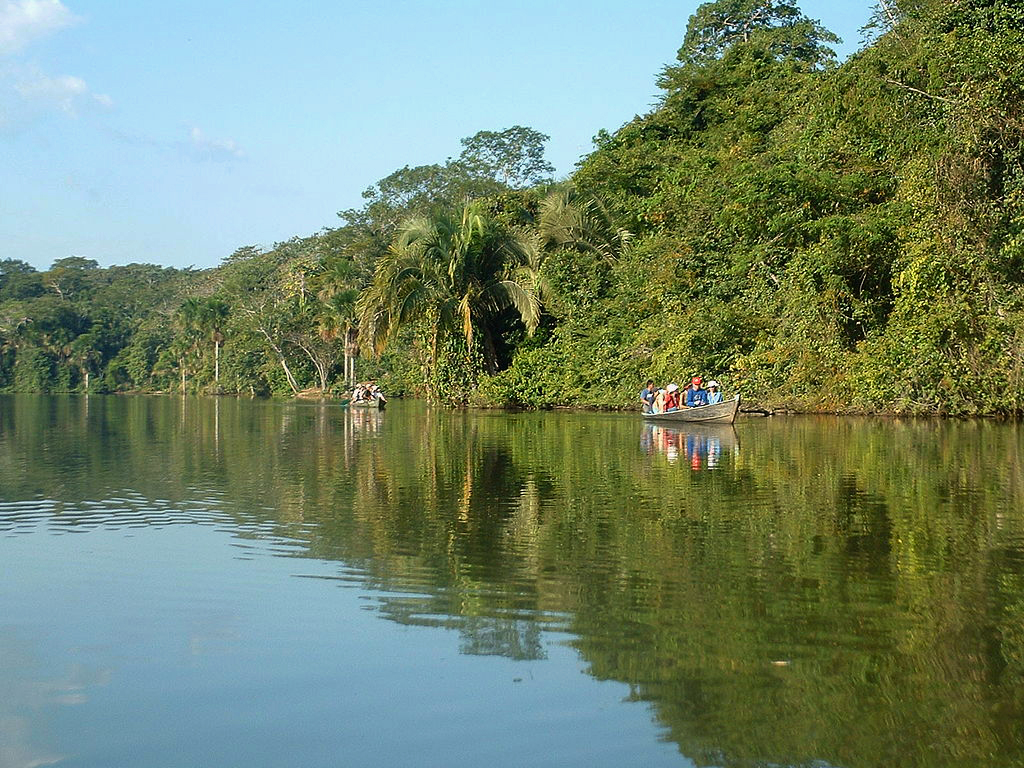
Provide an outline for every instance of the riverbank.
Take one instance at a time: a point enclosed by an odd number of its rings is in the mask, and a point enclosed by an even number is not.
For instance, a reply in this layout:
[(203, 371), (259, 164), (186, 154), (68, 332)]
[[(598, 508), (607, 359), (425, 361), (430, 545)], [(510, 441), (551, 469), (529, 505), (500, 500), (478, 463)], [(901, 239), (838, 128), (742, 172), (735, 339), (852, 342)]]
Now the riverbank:
[[(1024, 417), (1024, 412), (963, 413), (943, 410), (906, 407), (902, 408), (869, 408), (847, 405), (798, 403), (791, 400), (748, 399), (744, 397), (740, 412), (741, 416), (754, 418), (807, 415), (894, 418), (918, 417), (923, 418), (956, 419), (1015, 420)], [(439, 406), (446, 410), (475, 410), (515, 412), (550, 411), (625, 413), (636, 412), (639, 408), (633, 403), (600, 403), (544, 402), (540, 404), (516, 403), (494, 403), (475, 397), (465, 406)], [(222, 391), (188, 392), (185, 396), (249, 400), (320, 402), (335, 405), (345, 405), (350, 399), (341, 393), (318, 393), (309, 389), (298, 393), (233, 393)], [(19, 392), (4, 390), (0, 395), (13, 396), (19, 394), (129, 397), (134, 396), (157, 397), (182, 397), (181, 391), (129, 390), (113, 392)], [(426, 402), (425, 398), (391, 395), (388, 400), (418, 400)]]

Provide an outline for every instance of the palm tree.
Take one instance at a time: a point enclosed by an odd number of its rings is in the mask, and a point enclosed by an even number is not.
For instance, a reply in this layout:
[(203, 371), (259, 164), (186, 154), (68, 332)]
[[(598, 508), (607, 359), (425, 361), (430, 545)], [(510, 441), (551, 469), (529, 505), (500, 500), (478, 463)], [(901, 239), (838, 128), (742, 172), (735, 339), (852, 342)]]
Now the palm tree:
[(230, 312), (230, 307), (226, 302), (218, 298), (210, 297), (203, 302), (200, 312), (200, 325), (214, 343), (215, 351), (215, 384), (219, 385), (219, 355), (220, 348), (224, 341), (223, 329)]
[(323, 271), (318, 275), (315, 284), (320, 305), (317, 315), (318, 330), (324, 340), (341, 338), (343, 342), (344, 366), (343, 380), (346, 385), (355, 385), (355, 357), (358, 352), (358, 316), (356, 305), (359, 294), (357, 268), (353, 261), (347, 258), (333, 258), (326, 261)]
[(414, 322), (426, 322), (430, 340), (429, 370), (433, 370), (438, 363), (438, 350), (441, 343), (462, 336), (469, 354), (478, 343), (488, 372), (496, 371), (497, 361), (493, 323), (505, 311), (513, 309), (531, 334), (541, 319), (536, 279), (539, 251), (533, 238), (500, 226), (479, 204), (470, 203), (457, 215), (442, 214), (431, 218), (412, 218), (403, 225), (386, 254), (379, 259), (372, 282), (359, 299), (360, 339), (365, 347), (378, 354), (401, 327)]
[(587, 195), (570, 186), (565, 186), (550, 193), (541, 201), (539, 215), (537, 219), (537, 229), (545, 250), (570, 249), (594, 254), (604, 261), (613, 263), (632, 237), (631, 233), (615, 225), (610, 214), (598, 199)]
[(219, 353), (220, 347), (224, 340), (223, 328), (230, 311), (229, 305), (221, 299), (214, 297), (201, 298), (189, 297), (183, 303), (180, 309), (180, 316), (184, 331), (194, 338), (208, 335), (214, 345), (215, 355), (215, 383), (219, 383)]

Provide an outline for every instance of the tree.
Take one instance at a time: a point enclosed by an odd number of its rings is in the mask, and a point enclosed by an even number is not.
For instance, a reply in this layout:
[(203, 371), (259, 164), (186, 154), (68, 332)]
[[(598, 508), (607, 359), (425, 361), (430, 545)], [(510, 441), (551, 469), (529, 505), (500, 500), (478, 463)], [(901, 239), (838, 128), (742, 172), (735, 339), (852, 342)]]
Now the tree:
[(342, 338), (344, 361), (343, 379), (346, 385), (355, 385), (355, 359), (358, 352), (358, 314), (356, 306), (360, 291), (358, 270), (352, 259), (337, 257), (327, 261), (316, 280), (317, 298), (320, 302), (317, 314), (317, 325), (321, 338), (326, 341)]
[(531, 128), (518, 125), (501, 131), (482, 131), (461, 141), (463, 148), (458, 158), (439, 163), (400, 168), (362, 192), (366, 202), (362, 208), (345, 210), (338, 214), (352, 229), (384, 234), (389, 239), (403, 221), (413, 216), (433, 216), (464, 205), (469, 201), (548, 181), (555, 168), (544, 159), (544, 149), (549, 137)]
[(547, 195), (541, 202), (537, 225), (537, 229), (546, 248), (563, 248), (589, 252), (608, 262), (613, 262), (632, 237), (630, 232), (616, 225), (608, 211), (597, 198), (583, 194), (574, 187), (564, 186)]
[(96, 347), (97, 339), (91, 331), (78, 336), (69, 344), (70, 352), (67, 359), (78, 368), (82, 377), (84, 393), (89, 393), (91, 375), (95, 372), (97, 364), (102, 361), (102, 355)]
[(89, 276), (98, 270), (98, 264), (94, 260), (72, 256), (55, 261), (45, 276), (45, 285), (50, 288), (63, 300), (67, 299), (87, 289), (89, 285)]
[(469, 167), (460, 161), (449, 160), (445, 163), (400, 168), (363, 192), (362, 196), (367, 201), (363, 208), (343, 211), (338, 214), (351, 226), (381, 233), (390, 238), (404, 219), (414, 215), (429, 216), (460, 205), (469, 200), (502, 191), (501, 185), (488, 174)]
[(485, 366), (492, 372), (498, 367), (493, 324), (507, 309), (515, 312), (530, 334), (538, 325), (541, 306), (532, 279), (537, 267), (537, 250), (527, 237), (497, 225), (476, 203), (465, 206), (458, 215), (443, 215), (429, 219), (415, 218), (405, 223), (386, 255), (378, 263), (373, 282), (359, 299), (360, 337), (365, 347), (378, 353), (400, 328), (413, 323), (424, 323), (429, 340), (428, 372), (436, 373), (440, 351), (445, 342), (463, 343), (465, 356), (471, 356), (479, 344)]
[(215, 374), (214, 381), (219, 387), (220, 375), (220, 348), (224, 341), (224, 335), (223, 330), (227, 319), (230, 313), (230, 306), (224, 301), (215, 297), (208, 297), (202, 305), (200, 319), (202, 326), (214, 344), (215, 356)]
[(301, 246), (298, 241), (289, 241), (264, 254), (252, 248), (236, 252), (237, 257), (226, 263), (223, 269), (223, 294), (230, 303), (236, 332), (242, 328), (247, 336), (261, 339), (275, 364), (280, 366), (289, 390), (295, 395), (302, 389), (288, 360), (289, 335), (293, 332), (297, 301), (296, 285), (302, 291), (301, 279), (297, 282), (292, 262)]
[(701, 5), (690, 19), (683, 45), (676, 56), (684, 67), (701, 66), (720, 58), (735, 44), (755, 44), (778, 59), (795, 59), (816, 68), (835, 61), (835, 53), (823, 44), (840, 42), (839, 38), (802, 13), (796, 4), (785, 0), (716, 0)]
[(480, 131), (471, 137), (462, 139), (463, 148), (458, 161), (475, 175), (493, 178), (506, 188), (517, 189), (549, 181), (555, 168), (544, 159), (545, 144), (551, 137), (531, 128), (517, 125), (501, 131)]
[(181, 390), (184, 395), (186, 391), (186, 378), (188, 369), (187, 360), (195, 355), (198, 347), (202, 331), (201, 326), (202, 301), (196, 297), (189, 297), (184, 300), (177, 313), (180, 334), (175, 340), (175, 348), (181, 380)]
[(206, 336), (214, 344), (214, 382), (219, 386), (220, 376), (220, 348), (224, 340), (224, 328), (230, 313), (230, 305), (221, 298), (212, 296), (203, 298), (193, 297), (186, 298), (180, 309), (183, 331), (193, 339), (193, 349), (197, 346), (200, 338)]
[(24, 261), (13, 259), (2, 259), (0, 263), (0, 301), (7, 299), (21, 299), (41, 295), (44, 291), (39, 273), (30, 265)]

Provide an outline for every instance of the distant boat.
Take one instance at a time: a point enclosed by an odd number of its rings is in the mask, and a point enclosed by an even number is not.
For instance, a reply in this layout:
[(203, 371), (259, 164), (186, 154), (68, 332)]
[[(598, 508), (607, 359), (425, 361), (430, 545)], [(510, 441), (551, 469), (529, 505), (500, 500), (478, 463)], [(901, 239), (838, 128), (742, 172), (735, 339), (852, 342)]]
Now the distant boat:
[(682, 407), (677, 410), (661, 414), (649, 413), (642, 413), (644, 419), (657, 422), (678, 422), (732, 424), (735, 420), (740, 404), (740, 395), (736, 395), (734, 399), (711, 405), (699, 406), (690, 408)]
[(351, 407), (356, 407), (380, 409), (384, 409), (387, 401), (382, 398), (373, 398), (368, 400), (350, 400), (348, 404)]

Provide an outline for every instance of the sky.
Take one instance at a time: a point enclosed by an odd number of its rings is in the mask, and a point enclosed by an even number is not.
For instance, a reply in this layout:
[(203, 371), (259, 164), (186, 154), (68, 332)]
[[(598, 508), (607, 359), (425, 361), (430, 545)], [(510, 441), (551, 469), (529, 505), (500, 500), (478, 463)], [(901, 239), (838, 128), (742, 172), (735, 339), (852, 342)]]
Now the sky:
[[(465, 0), (293, 0), (289, 2), (180, 0), (170, 4), (116, 0), (0, 0), (0, 258), (21, 259), (42, 270), (61, 257), (82, 256), (105, 266), (135, 262), (202, 268), (214, 266), (242, 245), (265, 246), (341, 224), (337, 211), (362, 205), (361, 191), (399, 168), (443, 161), (460, 153), (460, 138), (523, 124), (550, 136), (546, 154), (559, 176), (569, 175), (599, 129), (612, 131), (653, 106), (658, 98), (655, 76), (675, 58), (697, 0), (584, 1), (488, 3)], [(842, 59), (857, 49), (873, 0), (802, 0), (801, 8), (845, 40), (837, 49)]]

